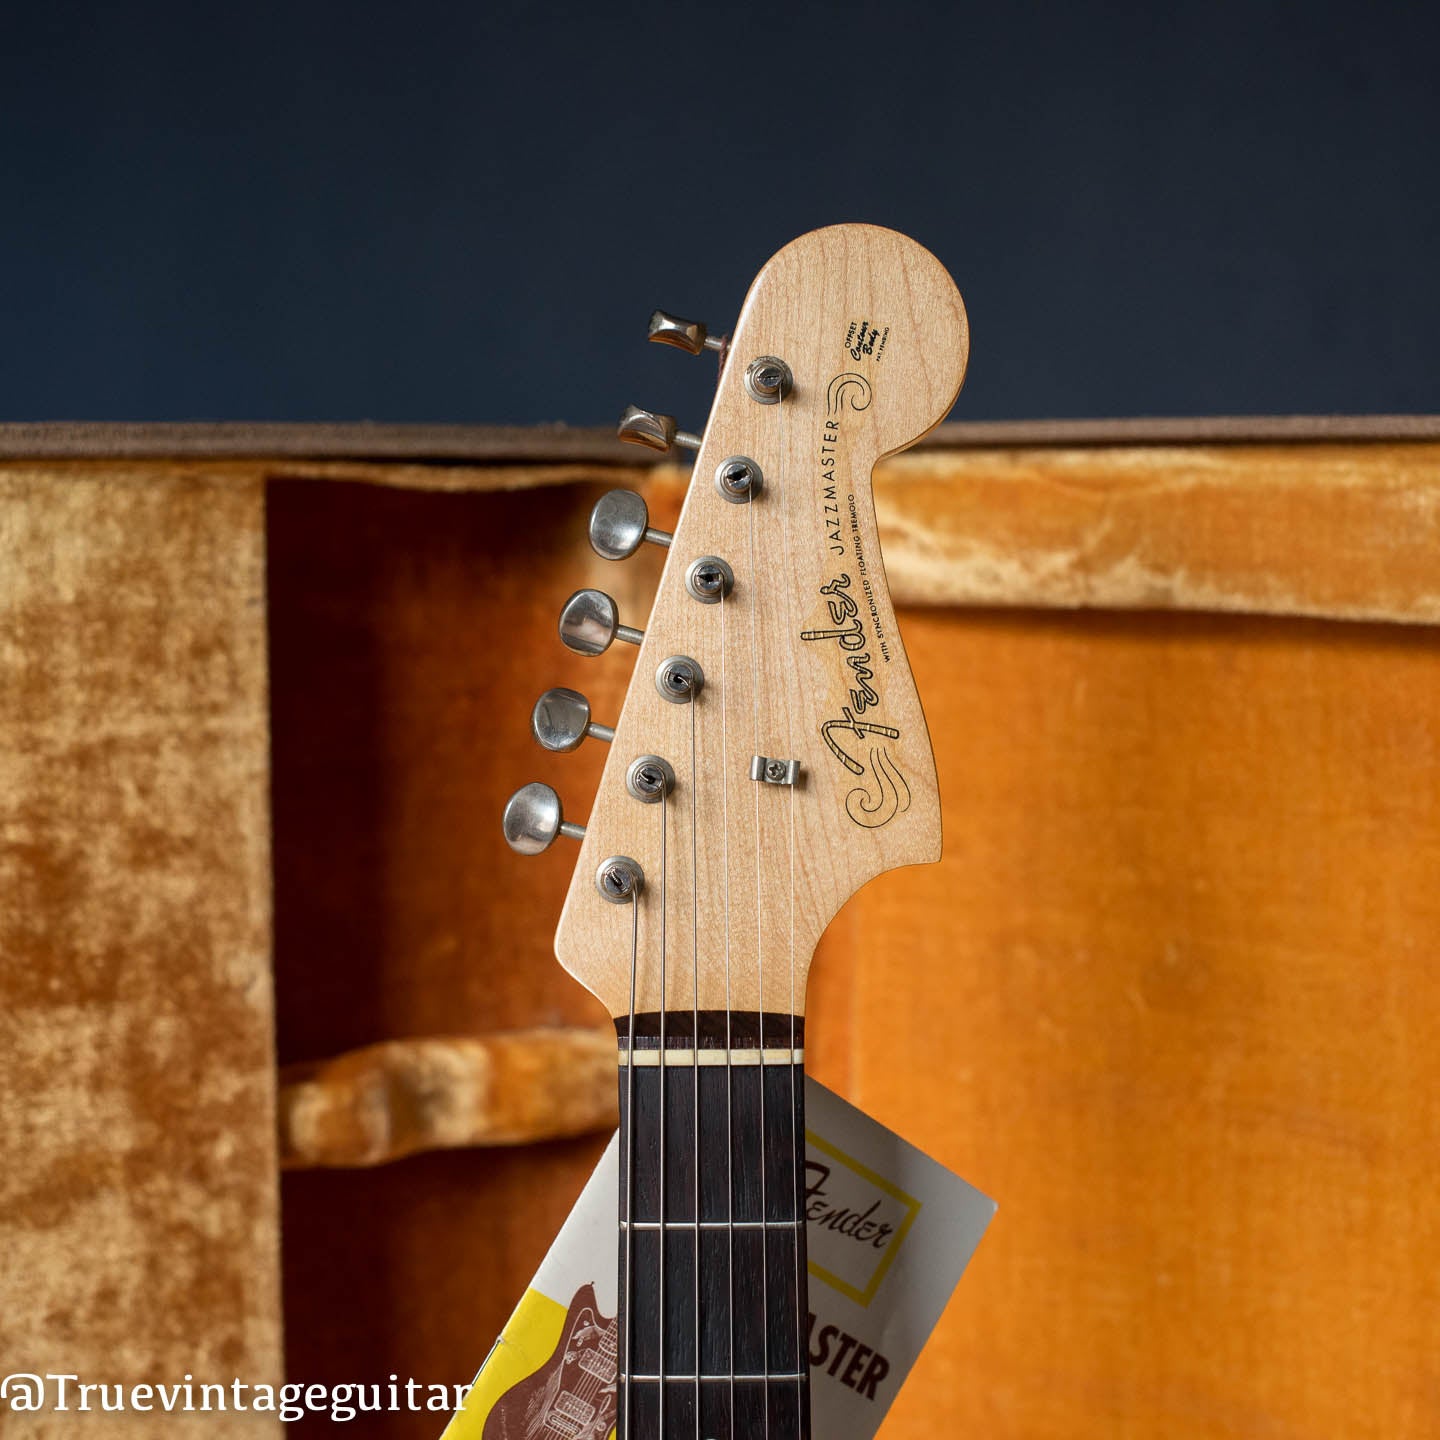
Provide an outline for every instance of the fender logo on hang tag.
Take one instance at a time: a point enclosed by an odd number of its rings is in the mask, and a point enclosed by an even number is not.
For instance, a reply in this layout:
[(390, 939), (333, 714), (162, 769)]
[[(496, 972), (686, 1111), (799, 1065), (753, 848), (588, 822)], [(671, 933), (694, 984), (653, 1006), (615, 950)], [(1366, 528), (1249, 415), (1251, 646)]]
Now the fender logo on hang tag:
[(867, 1308), (921, 1210), (922, 1202), (807, 1128), (806, 1203), (808, 1266), (811, 1276)]

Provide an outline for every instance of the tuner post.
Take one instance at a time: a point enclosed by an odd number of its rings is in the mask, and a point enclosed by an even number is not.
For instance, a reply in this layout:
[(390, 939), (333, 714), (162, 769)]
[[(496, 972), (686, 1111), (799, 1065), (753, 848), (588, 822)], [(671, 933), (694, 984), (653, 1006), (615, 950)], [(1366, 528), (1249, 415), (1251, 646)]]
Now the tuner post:
[(760, 492), (763, 482), (763, 476), (759, 466), (747, 456), (733, 455), (721, 461), (715, 473), (715, 487), (723, 499), (734, 504), (749, 504)]
[(704, 688), (704, 674), (698, 662), (689, 656), (678, 655), (669, 657), (660, 664), (656, 671), (655, 680), (656, 689), (663, 699), (673, 704), (693, 704)]
[(745, 389), (752, 399), (761, 404), (770, 405), (777, 404), (787, 398), (793, 389), (794, 382), (792, 370), (784, 360), (774, 356), (762, 355), (751, 361), (747, 367), (744, 376)]
[(733, 591), (735, 579), (732, 567), (721, 557), (709, 555), (699, 557), (688, 566), (685, 575), (685, 587), (692, 598), (703, 604), (715, 604), (728, 597)]
[(606, 858), (597, 869), (595, 881), (597, 890), (603, 899), (614, 904), (622, 904), (634, 902), (643, 890), (644, 876), (641, 866), (631, 857), (619, 855)]
[(668, 761), (658, 755), (647, 754), (637, 757), (626, 769), (626, 788), (633, 797), (645, 804), (657, 803), (673, 791), (676, 783), (675, 771)]

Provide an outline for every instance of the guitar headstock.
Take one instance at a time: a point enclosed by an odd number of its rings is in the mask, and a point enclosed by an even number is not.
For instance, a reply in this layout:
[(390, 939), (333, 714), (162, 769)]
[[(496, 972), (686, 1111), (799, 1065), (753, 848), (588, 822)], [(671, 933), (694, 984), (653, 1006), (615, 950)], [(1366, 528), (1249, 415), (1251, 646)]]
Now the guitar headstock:
[[(871, 494), (873, 464), (919, 440), (946, 416), (962, 384), (968, 353), (967, 314), (953, 281), (928, 250), (891, 230), (850, 223), (808, 233), (782, 249), (755, 278), (728, 346), (697, 325), (656, 314), (651, 337), (689, 349), (722, 348), (719, 387), (703, 437), (677, 432), (669, 419), (627, 410), (621, 435), (662, 449), (677, 441), (697, 449), (694, 470), (644, 635), (625, 627), (600, 592), (581, 592), (568, 603), (560, 627), (567, 644), (596, 654), (618, 636), (640, 647), (556, 935), (559, 961), (616, 1015), (672, 1008), (801, 1014), (813, 946), (836, 911), (861, 885), (889, 868), (939, 859), (940, 805), (928, 731), (888, 592)], [(606, 497), (591, 526), (596, 549), (617, 559), (652, 538), (642, 502)], [(527, 786), (506, 809), (506, 834), (518, 848), (540, 849), (562, 826), (552, 791)], [(591, 720), (576, 692), (551, 692), (536, 710), (536, 734), (553, 749), (579, 742)]]

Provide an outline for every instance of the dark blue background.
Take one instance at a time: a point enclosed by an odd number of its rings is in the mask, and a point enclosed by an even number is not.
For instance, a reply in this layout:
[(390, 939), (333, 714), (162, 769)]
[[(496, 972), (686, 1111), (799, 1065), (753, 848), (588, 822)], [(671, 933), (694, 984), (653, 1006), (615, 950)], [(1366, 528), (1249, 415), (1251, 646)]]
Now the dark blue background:
[(399, 5), (34, 5), (4, 14), (0, 54), (0, 419), (607, 420), (629, 398), (700, 421), (714, 368), (640, 342), (652, 304), (729, 324), (755, 268), (793, 234), (840, 219), (869, 219), (911, 232), (947, 262), (966, 296), (973, 326), (972, 372), (956, 418), (1435, 410), (1440, 338), (1439, 26), (1437, 6), (770, 4), (648, 7), (422, 3)]

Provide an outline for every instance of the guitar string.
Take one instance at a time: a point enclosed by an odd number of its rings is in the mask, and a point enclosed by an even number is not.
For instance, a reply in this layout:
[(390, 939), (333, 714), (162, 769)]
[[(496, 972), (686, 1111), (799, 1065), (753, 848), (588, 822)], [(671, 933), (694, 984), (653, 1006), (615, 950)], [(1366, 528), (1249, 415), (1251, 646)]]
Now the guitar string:
[(695, 1377), (695, 1440), (701, 1440), (701, 1343), (700, 1265), (701, 1229), (700, 1183), (701, 1169), (700, 1146), (700, 1108), (699, 1085), (700, 1069), (699, 1000), (698, 837), (699, 778), (697, 760), (697, 703), (693, 698), (690, 707), (691, 728), (690, 743), (692, 862), (691, 878), (692, 910), (693, 999), (691, 1048), (692, 1052), (692, 1093), (694, 1193), (693, 1287), (692, 1300), (694, 1311), (694, 1355), (692, 1371)]
[[(805, 1140), (798, 1127), (796, 1044), (795, 891), (796, 835), (795, 789), (793, 783), (789, 788), (789, 903), (790, 1115), (792, 1170), (791, 1196), (797, 1222), (792, 1231), (794, 1262), (795, 1358), (792, 1368), (796, 1375), (796, 1433), (804, 1440), (803, 1395), (805, 1367), (801, 1346), (802, 1316), (802, 1294), (800, 1254), (804, 1220), (801, 1199), (800, 1152)], [(781, 512), (786, 577), (793, 577), (790, 508), (787, 504)], [(786, 758), (796, 757), (794, 729), (794, 690), (787, 688), (786, 726), (787, 732)], [(782, 400), (778, 419), (781, 470), (788, 455), (786, 447), (786, 407)], [(791, 584), (784, 586), (787, 634), (795, 635)]]
[(631, 900), (632, 935), (629, 983), (626, 1096), (626, 1169), (624, 1307), (625, 1344), (623, 1358), (623, 1410), (624, 1440), (631, 1440), (632, 1387), (630, 1378), (633, 1373), (633, 1307), (634, 1285), (633, 1244), (635, 1214), (633, 1203), (635, 1163), (634, 1145), (635, 1129), (635, 1106), (634, 1099), (636, 991), (638, 964), (639, 897)]
[(665, 1437), (665, 1394), (666, 1239), (667, 1215), (666, 1153), (667, 1031), (666, 1017), (668, 874), (667, 845), (667, 820), (668, 796), (662, 783), (660, 803), (660, 856), (661, 890), (659, 1030), (659, 1049), (657, 1070), (659, 1089), (659, 1199), (657, 1239), (659, 1256), (658, 1381), (659, 1437)]
[[(769, 1440), (769, 1379), (770, 1367), (768, 1269), (769, 1231), (765, 1223), (767, 1216), (765, 1146), (765, 1001), (763, 947), (763, 897), (761, 865), (760, 782), (755, 782), (754, 831), (758, 1049), (760, 1062), (757, 1068), (759, 1083), (759, 1148), (761, 1267), (761, 1316), (764, 1423), (764, 1436)], [(755, 585), (751, 600), (751, 627), (754, 754), (760, 755), (758, 632), (759, 588)], [(755, 503), (753, 497), (749, 506), (749, 570), (752, 577), (758, 574), (755, 561)]]
[(726, 1195), (728, 1294), (728, 1400), (730, 1440), (734, 1440), (735, 1379), (734, 1253), (733, 1132), (733, 1055), (730, 902), (728, 846), (728, 784), (729, 758), (726, 707), (728, 689), (726, 668), (727, 655), (724, 587), (718, 604), (720, 610), (721, 686), (720, 690), (721, 724), (722, 838), (724, 905), (726, 1055)]

